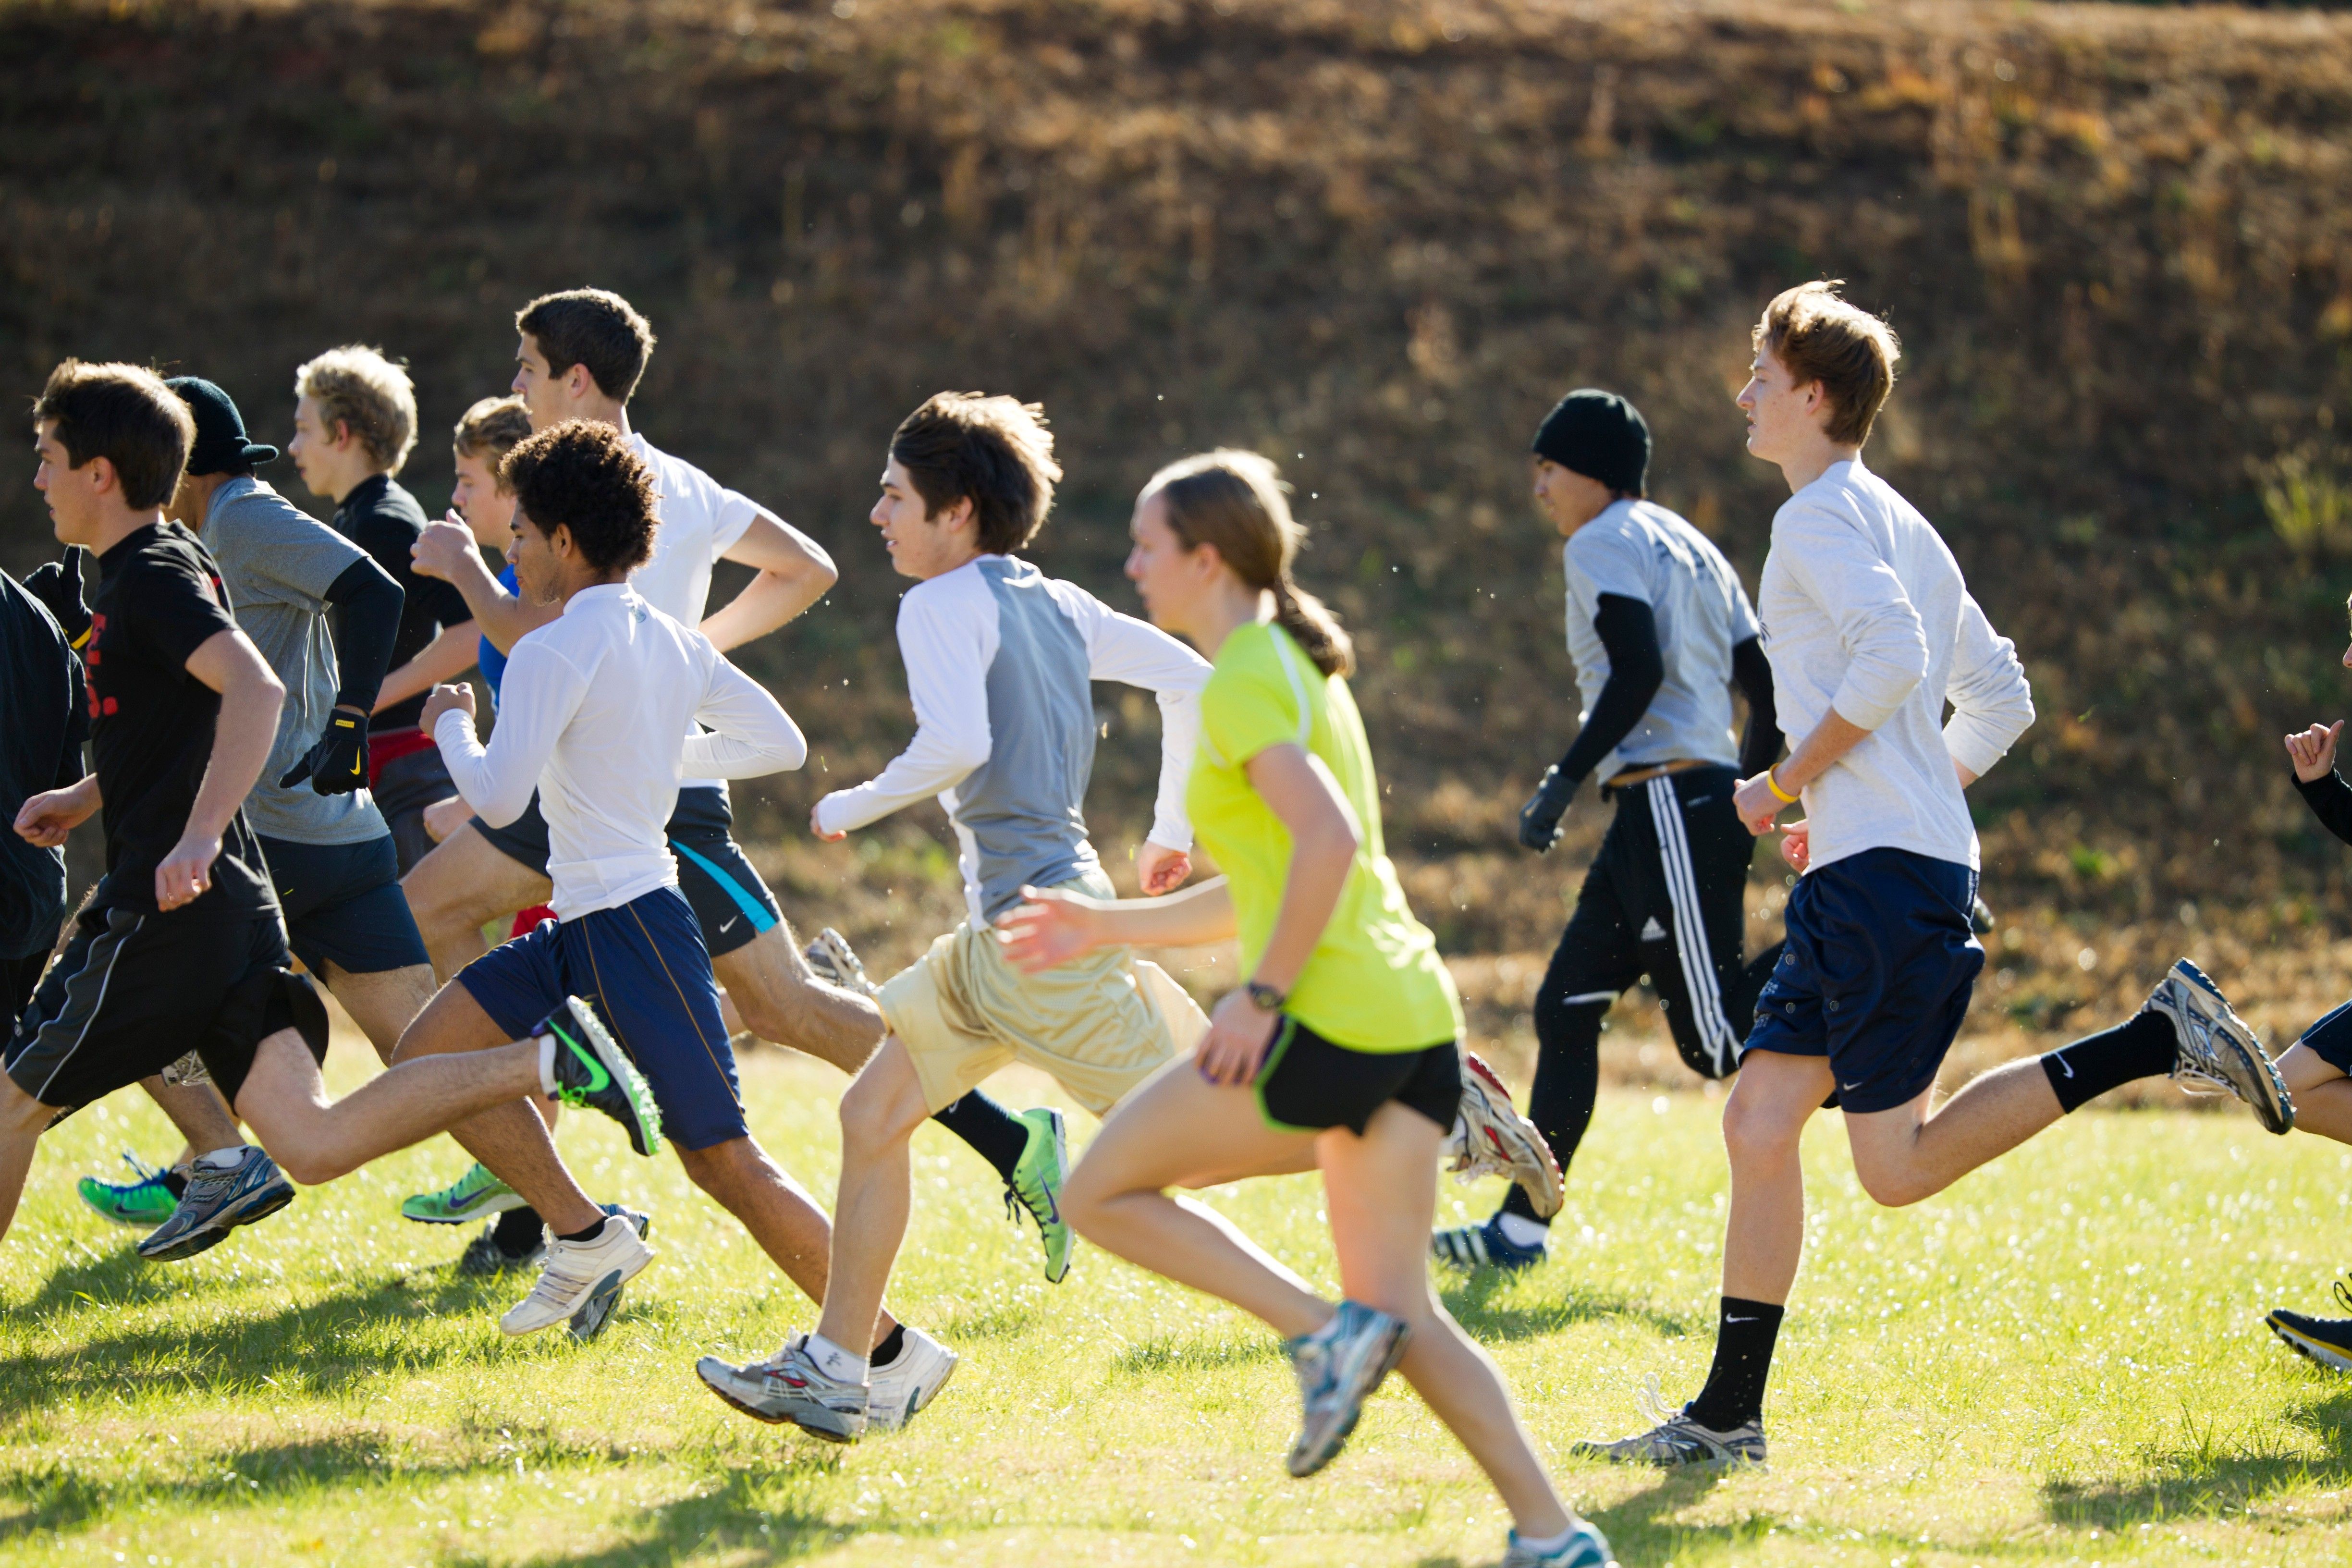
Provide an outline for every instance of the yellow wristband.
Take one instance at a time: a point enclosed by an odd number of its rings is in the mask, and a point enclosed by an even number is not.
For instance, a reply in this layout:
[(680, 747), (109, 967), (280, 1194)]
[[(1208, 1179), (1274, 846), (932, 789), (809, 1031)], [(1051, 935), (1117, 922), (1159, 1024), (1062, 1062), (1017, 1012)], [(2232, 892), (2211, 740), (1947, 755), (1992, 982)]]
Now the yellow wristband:
[(1797, 804), (1801, 798), (1799, 795), (1792, 795), (1784, 791), (1778, 781), (1775, 769), (1769, 768), (1764, 775), (1769, 788), (1774, 796), (1783, 804)]

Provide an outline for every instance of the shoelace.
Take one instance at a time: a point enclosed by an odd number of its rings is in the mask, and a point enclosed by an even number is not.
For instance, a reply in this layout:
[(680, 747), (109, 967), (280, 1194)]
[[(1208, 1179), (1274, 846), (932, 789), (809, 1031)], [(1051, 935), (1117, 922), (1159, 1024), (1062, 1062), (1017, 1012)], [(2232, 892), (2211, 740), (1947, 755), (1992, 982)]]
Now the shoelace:
[(1637, 1407), (1654, 1429), (1681, 1419), (1682, 1411), (1668, 1406), (1664, 1396), (1660, 1373), (1654, 1372), (1647, 1374), (1637, 1391)]
[(571, 1264), (577, 1250), (565, 1244), (558, 1243), (550, 1248), (540, 1277), (531, 1292), (531, 1299), (546, 1298), (551, 1304), (570, 1296), (596, 1277), (599, 1270), (593, 1263), (583, 1268)]
[(133, 1171), (138, 1180), (130, 1185), (133, 1187), (159, 1184), (171, 1173), (166, 1168), (149, 1165), (131, 1152), (123, 1151), (121, 1157)]
[(2189, 1047), (2169, 1075), (2184, 1093), (2195, 1097), (2237, 1096), (2237, 1089), (2219, 1070), (2220, 1057), (2210, 1040), (2211, 1024), (2191, 1007), (2183, 1006), (2173, 1022), (2176, 1029), (2185, 1037)]
[(2348, 1285), (2346, 1279), (2338, 1279), (2332, 1288), (2336, 1300), (2348, 1312), (2352, 1312), (2352, 1285)]

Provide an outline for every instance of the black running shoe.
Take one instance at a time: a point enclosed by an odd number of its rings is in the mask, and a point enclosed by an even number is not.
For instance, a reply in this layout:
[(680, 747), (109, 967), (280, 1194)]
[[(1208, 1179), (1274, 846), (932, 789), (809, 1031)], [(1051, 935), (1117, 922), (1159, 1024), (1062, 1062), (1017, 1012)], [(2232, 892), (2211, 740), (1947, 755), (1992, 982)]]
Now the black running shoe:
[[(2352, 1372), (2352, 1318), (2315, 1318), (2279, 1308), (2266, 1315), (2265, 1323), (2290, 1349), (2315, 1363), (2338, 1373)], [(2352, 1310), (2352, 1289), (2341, 1279), (2334, 1285), (2335, 1299), (2348, 1310)]]
[(648, 1157), (660, 1150), (663, 1141), (660, 1110), (646, 1080), (600, 1022), (586, 1001), (573, 995), (528, 1033), (533, 1040), (552, 1036), (556, 1043), (553, 1060), (554, 1097), (570, 1106), (597, 1109), (623, 1126), (635, 1152)]

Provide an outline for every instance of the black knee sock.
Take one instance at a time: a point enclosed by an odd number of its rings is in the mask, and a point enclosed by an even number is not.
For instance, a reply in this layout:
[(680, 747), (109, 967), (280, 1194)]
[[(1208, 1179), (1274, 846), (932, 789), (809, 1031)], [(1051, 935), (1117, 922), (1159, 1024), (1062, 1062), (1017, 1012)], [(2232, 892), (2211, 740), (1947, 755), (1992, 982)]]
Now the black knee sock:
[(2134, 1079), (2169, 1073), (2175, 1066), (2179, 1043), (2171, 1022), (2161, 1015), (2151, 1011), (2141, 1013), (2123, 1025), (2077, 1040), (2038, 1058), (2065, 1113), (2070, 1113), (2100, 1094)]
[(495, 1242), (502, 1251), (510, 1257), (522, 1257), (540, 1245), (544, 1228), (541, 1217), (535, 1210), (527, 1206), (507, 1211), (499, 1217), (493, 1235)]
[(1717, 1344), (1707, 1383), (1687, 1409), (1690, 1419), (1720, 1433), (1760, 1418), (1761, 1405), (1784, 1307), (1726, 1296), (1721, 1302)]
[[(1565, 1173), (1593, 1115), (1598, 1082), (1598, 1041), (1608, 1002), (1551, 1003), (1539, 994), (1533, 1013), (1540, 1050), (1530, 1097), (1529, 1118), (1547, 1141)], [(1506, 1196), (1501, 1211), (1548, 1225), (1536, 1215), (1523, 1188), (1515, 1184)]]
[(975, 1089), (935, 1113), (932, 1119), (964, 1141), (992, 1164), (1007, 1183), (1011, 1182), (1027, 1143), (1027, 1126), (1014, 1119), (1003, 1107)]
[(878, 1368), (891, 1364), (904, 1350), (905, 1337), (903, 1325), (895, 1324), (890, 1333), (873, 1347), (868, 1358), (870, 1367)]

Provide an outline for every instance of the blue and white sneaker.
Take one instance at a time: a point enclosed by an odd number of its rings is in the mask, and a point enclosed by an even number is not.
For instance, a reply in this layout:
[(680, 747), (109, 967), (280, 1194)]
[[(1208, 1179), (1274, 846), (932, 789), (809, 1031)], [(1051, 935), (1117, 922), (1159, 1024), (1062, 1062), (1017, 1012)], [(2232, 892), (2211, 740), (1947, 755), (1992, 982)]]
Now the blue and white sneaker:
[(2294, 1127), (2294, 1111), (2289, 1092), (2252, 1028), (2234, 1011), (2218, 985), (2187, 958), (2181, 958), (2151, 994), (2142, 1010), (2163, 1016), (2173, 1026), (2178, 1047), (2172, 1077), (2187, 1093), (2211, 1095), (2229, 1093), (2250, 1106), (2265, 1131), (2283, 1135)]
[(187, 1186), (172, 1215), (136, 1245), (138, 1255), (152, 1261), (175, 1261), (194, 1256), (221, 1242), (231, 1229), (266, 1218), (294, 1201), (295, 1190), (263, 1150), (247, 1145), (236, 1165), (224, 1171), (198, 1159), (189, 1167)]
[(1502, 1568), (1620, 1568), (1604, 1534), (1590, 1522), (1580, 1519), (1572, 1528), (1567, 1543), (1549, 1551), (1538, 1551), (1524, 1543), (1517, 1531), (1511, 1531)]
[(1436, 1231), (1432, 1237), (1432, 1255), (1440, 1262), (1466, 1274), (1486, 1267), (1513, 1273), (1536, 1267), (1547, 1259), (1548, 1251), (1542, 1244), (1523, 1247), (1504, 1234), (1500, 1211), (1483, 1225)]
[(1301, 1479), (1314, 1474), (1337, 1457), (1359, 1420), (1363, 1405), (1403, 1355), (1412, 1331), (1404, 1321), (1351, 1300), (1342, 1300), (1330, 1321), (1317, 1331), (1284, 1343), (1298, 1380), (1304, 1406), (1301, 1430), (1286, 1458), (1289, 1474)]

